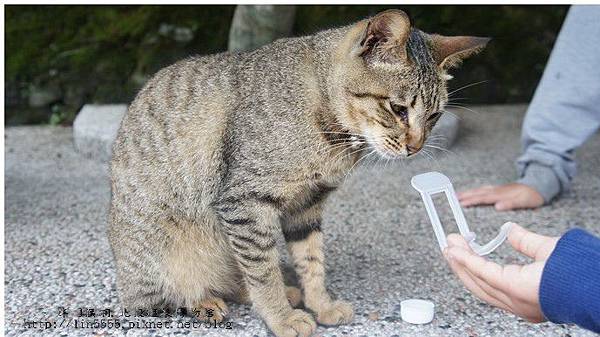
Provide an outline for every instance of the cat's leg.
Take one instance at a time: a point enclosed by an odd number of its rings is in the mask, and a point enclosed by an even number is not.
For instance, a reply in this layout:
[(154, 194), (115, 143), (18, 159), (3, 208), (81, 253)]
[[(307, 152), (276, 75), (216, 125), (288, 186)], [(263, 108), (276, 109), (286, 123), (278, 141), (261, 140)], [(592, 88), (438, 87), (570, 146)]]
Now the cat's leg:
[(232, 250), (242, 272), (248, 291), (249, 297), (254, 307), (272, 331), (279, 337), (309, 336), (315, 331), (316, 325), (311, 315), (302, 310), (292, 308), (287, 298), (282, 274), (279, 267), (279, 256), (276, 246), (276, 235), (280, 234), (279, 223), (279, 213), (274, 205), (270, 204), (270, 199), (264, 198), (255, 200), (244, 196), (227, 196), (224, 201), (215, 207), (221, 217), (230, 241)]
[(317, 322), (324, 325), (338, 325), (350, 322), (353, 317), (353, 310), (351, 304), (344, 301), (332, 300), (325, 287), (325, 274), (323, 244), (323, 236), (320, 225), (321, 213), (321, 206), (317, 205), (310, 209), (287, 218), (283, 227), (284, 236), (286, 240), (288, 248), (293, 259), (295, 269), (300, 279), (304, 295), (304, 305), (316, 314)]
[(108, 235), (116, 265), (117, 287), (122, 306), (131, 313), (141, 309), (151, 313), (153, 309), (173, 309), (177, 304), (164, 291), (164, 275), (159, 267), (162, 257), (161, 250), (168, 245), (160, 235), (156, 236), (138, 229), (135, 221), (130, 220), (115, 207), (111, 206), (109, 218), (110, 223)]
[(229, 310), (223, 299), (232, 297), (236, 293), (240, 291), (240, 281), (241, 275), (231, 251), (227, 236), (223, 233), (217, 216), (211, 212), (202, 212), (195, 222), (172, 219), (173, 223), (166, 226), (166, 233), (170, 239), (171, 243), (163, 260), (163, 267), (166, 275), (165, 288), (173, 298), (179, 298), (182, 305), (191, 310), (187, 311), (201, 320), (211, 322), (215, 321), (220, 322), (225, 318)]
[[(300, 289), (296, 287), (292, 286), (286, 286), (285, 291), (286, 297), (291, 306), (295, 308), (299, 306), (302, 301), (302, 293)], [(251, 304), (251, 302), (248, 291), (246, 287), (242, 287), (238, 293), (233, 297), (233, 300), (241, 304)]]

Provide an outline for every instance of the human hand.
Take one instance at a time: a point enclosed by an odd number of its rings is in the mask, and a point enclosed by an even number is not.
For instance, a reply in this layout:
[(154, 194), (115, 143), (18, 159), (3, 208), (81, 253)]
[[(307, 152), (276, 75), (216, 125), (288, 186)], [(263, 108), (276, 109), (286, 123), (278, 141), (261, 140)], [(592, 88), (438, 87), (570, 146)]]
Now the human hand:
[(544, 200), (541, 194), (534, 189), (526, 185), (518, 183), (495, 186), (485, 186), (465, 191), (457, 194), (459, 201), (463, 207), (467, 207), (479, 205), (494, 205), (495, 209), (499, 211), (504, 211), (516, 209), (527, 209), (540, 207), (544, 204)]
[(457, 234), (449, 234), (448, 239), (449, 247), (444, 250), (444, 255), (451, 268), (465, 286), (469, 290), (478, 298), (492, 305), (510, 312), (529, 321), (537, 323), (545, 320), (539, 302), (539, 288), (542, 274), (546, 261), (554, 249), (559, 238), (540, 235), (526, 230), (513, 222), (507, 239), (515, 250), (533, 259), (532, 263), (525, 265), (507, 265), (503, 266), (487, 260), (473, 252), (463, 237)]

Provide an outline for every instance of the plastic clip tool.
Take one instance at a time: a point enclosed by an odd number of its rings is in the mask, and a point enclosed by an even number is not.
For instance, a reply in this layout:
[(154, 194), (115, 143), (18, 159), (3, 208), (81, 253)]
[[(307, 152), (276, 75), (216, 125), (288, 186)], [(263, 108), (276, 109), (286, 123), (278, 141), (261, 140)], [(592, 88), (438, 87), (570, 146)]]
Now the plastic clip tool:
[(489, 254), (504, 242), (510, 229), (510, 223), (506, 223), (501, 227), (500, 232), (495, 238), (488, 243), (482, 246), (475, 242), (476, 235), (470, 231), (451, 182), (446, 176), (438, 172), (429, 172), (414, 176), (411, 180), (412, 186), (420, 193), (433, 228), (441, 250), (443, 250), (448, 246), (445, 233), (432, 200), (431, 196), (438, 193), (445, 193), (448, 200), (460, 233), (470, 245), (474, 252), (481, 256)]

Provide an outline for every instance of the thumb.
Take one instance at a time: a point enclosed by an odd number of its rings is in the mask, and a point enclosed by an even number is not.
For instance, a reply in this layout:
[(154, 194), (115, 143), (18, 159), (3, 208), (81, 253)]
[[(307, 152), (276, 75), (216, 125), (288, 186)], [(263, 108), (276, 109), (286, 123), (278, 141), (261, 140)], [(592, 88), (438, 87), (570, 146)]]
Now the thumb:
[(507, 239), (514, 249), (531, 258), (537, 260), (545, 260), (551, 253), (553, 251), (556, 244), (557, 238), (549, 237), (534, 233), (525, 229), (519, 225), (511, 222), (511, 228)]

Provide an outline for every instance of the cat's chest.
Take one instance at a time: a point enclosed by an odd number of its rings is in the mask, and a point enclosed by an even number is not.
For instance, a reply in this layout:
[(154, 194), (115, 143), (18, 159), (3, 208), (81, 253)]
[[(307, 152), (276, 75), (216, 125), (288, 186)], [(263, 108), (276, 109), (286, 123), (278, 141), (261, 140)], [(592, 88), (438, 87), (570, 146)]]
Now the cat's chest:
[(300, 165), (294, 174), (284, 183), (288, 202), (288, 209), (307, 209), (322, 202), (341, 185), (348, 171), (340, 167), (334, 167), (320, 163), (311, 163), (307, 161), (304, 165)]
[(318, 205), (325, 201), (328, 196), (337, 189), (340, 184), (339, 180), (326, 179), (322, 173), (314, 172), (311, 178), (296, 182), (296, 183), (287, 187), (287, 201), (285, 210), (289, 212), (296, 212), (296, 211), (309, 209), (314, 206)]
[(349, 169), (354, 162), (351, 158), (341, 158), (339, 161), (334, 158), (323, 156), (314, 157), (310, 158), (308, 155), (298, 163), (297, 170), (293, 173), (294, 178), (298, 179), (299, 183), (304, 186), (338, 186), (349, 171)]

